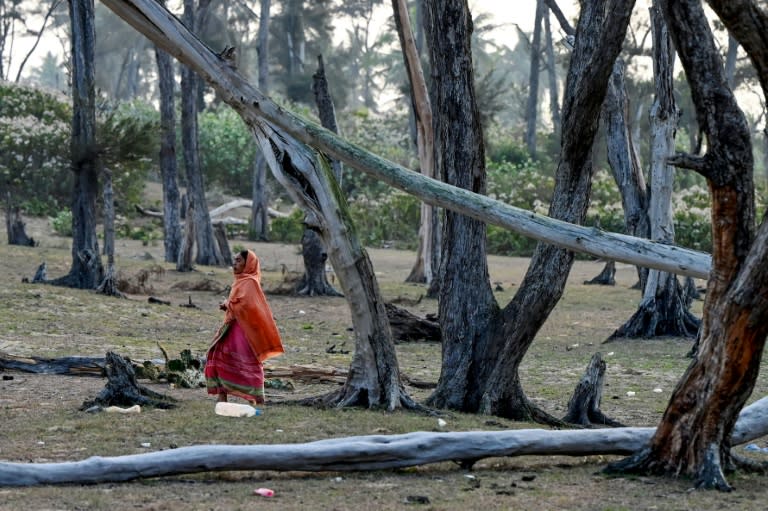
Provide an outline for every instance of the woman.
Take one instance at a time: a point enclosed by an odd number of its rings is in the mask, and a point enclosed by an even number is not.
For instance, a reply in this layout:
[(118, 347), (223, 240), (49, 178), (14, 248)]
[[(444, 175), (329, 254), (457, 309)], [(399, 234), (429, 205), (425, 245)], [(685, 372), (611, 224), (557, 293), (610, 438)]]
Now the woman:
[(252, 405), (263, 404), (265, 400), (263, 362), (284, 352), (278, 329), (260, 284), (261, 275), (259, 261), (254, 252), (250, 250), (239, 252), (234, 258), (233, 265), (234, 281), (228, 299), (220, 304), (220, 309), (226, 311), (225, 320), (214, 339), (208, 351), (205, 369), (207, 392), (218, 397), (218, 401), (226, 402), (229, 394), (246, 400)]

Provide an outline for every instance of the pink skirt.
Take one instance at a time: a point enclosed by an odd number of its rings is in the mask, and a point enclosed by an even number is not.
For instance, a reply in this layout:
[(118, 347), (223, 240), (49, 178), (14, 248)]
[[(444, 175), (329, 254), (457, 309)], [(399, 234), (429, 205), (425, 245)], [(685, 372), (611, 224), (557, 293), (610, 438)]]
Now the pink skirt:
[(237, 322), (233, 321), (229, 326), (227, 330), (208, 351), (205, 370), (207, 393), (213, 395), (225, 394), (232, 395), (261, 404), (265, 401), (264, 384), (264, 373), (263, 366), (256, 357), (242, 329)]

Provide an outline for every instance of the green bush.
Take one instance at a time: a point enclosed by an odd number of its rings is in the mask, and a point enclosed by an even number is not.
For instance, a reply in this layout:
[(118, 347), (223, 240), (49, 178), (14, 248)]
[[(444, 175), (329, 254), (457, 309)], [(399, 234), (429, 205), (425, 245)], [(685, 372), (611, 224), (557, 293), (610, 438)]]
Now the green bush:
[(303, 220), (304, 216), (303, 212), (298, 208), (292, 211), (288, 217), (282, 218), (279, 217), (272, 220), (270, 224), (270, 236), (273, 241), (285, 243), (300, 243), (304, 230)]
[(72, 222), (72, 214), (71, 210), (63, 210), (58, 212), (56, 216), (50, 219), (53, 230), (60, 236), (70, 237), (73, 235)]

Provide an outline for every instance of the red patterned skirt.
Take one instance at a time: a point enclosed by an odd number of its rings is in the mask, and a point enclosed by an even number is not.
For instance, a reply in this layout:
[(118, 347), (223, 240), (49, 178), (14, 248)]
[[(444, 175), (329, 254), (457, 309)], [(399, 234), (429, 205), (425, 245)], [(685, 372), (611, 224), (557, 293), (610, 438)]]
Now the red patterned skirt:
[(263, 366), (257, 359), (242, 329), (237, 322), (233, 321), (220, 332), (215, 343), (208, 349), (205, 371), (207, 393), (213, 395), (225, 394), (232, 395), (261, 404), (265, 403)]

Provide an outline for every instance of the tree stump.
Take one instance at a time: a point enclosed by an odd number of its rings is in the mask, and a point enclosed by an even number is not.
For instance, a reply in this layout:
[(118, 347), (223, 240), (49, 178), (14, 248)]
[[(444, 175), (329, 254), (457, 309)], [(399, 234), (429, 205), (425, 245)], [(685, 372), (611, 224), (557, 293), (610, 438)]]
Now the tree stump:
[(166, 409), (175, 408), (174, 399), (138, 385), (134, 369), (130, 362), (114, 352), (107, 352), (105, 360), (105, 370), (108, 380), (107, 384), (95, 399), (84, 402), (80, 409), (86, 410), (95, 406), (107, 407), (112, 406), (129, 407), (135, 405), (139, 405)]
[(573, 395), (569, 401), (567, 412), (562, 421), (587, 427), (604, 426), (621, 427), (622, 424), (605, 416), (600, 409), (604, 377), (606, 368), (602, 355), (598, 352), (593, 355), (584, 374), (576, 387)]
[(25, 230), (25, 224), (22, 219), (19, 207), (6, 208), (6, 225), (9, 245), (36, 246), (36, 243), (34, 239), (28, 236)]
[(316, 232), (309, 228), (304, 231), (301, 242), (303, 259), (305, 268), (305, 272), (303, 277), (296, 287), (296, 294), (306, 296), (344, 296), (338, 291), (328, 282), (325, 271), (328, 256), (323, 245), (322, 239)]

